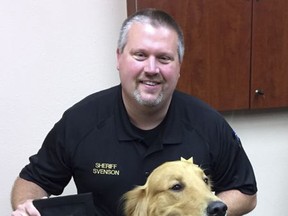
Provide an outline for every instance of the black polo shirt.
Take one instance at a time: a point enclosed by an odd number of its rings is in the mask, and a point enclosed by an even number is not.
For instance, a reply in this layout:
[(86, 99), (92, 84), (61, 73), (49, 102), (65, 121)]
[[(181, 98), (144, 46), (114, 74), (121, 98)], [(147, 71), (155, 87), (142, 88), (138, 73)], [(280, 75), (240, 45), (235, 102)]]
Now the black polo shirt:
[(93, 192), (96, 206), (108, 215), (120, 215), (119, 201), (121, 196), (136, 185), (144, 184), (149, 173), (156, 167), (166, 161), (178, 160), (182, 157), (187, 159), (193, 157), (194, 163), (200, 165), (211, 178), (216, 192), (232, 189), (237, 189), (247, 194), (253, 194), (257, 191), (255, 178), (252, 167), (236, 134), (222, 117), (215, 111), (194, 97), (175, 91), (168, 113), (162, 123), (155, 129), (147, 132), (137, 129), (130, 122), (121, 97), (121, 85), (99, 92), (89, 96), (66, 111), (61, 119), (48, 134), (41, 148), (37, 154), (30, 157), (30, 163), (21, 171), (20, 176), (39, 185), (49, 193), (57, 195), (61, 194), (64, 188), (73, 176), (78, 193)]

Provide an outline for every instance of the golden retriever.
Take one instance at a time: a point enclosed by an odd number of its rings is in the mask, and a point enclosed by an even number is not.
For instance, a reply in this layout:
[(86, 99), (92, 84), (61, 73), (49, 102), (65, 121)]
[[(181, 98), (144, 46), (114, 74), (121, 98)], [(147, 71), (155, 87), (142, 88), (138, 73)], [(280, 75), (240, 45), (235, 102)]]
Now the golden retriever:
[(227, 207), (224, 203), (211, 192), (211, 186), (208, 177), (204, 174), (203, 170), (193, 163), (192, 159), (190, 160), (183, 160), (167, 162), (159, 166), (152, 172), (143, 186), (138, 186), (124, 194), (123, 198), (124, 200), (124, 212), (126, 216), (225, 216)]

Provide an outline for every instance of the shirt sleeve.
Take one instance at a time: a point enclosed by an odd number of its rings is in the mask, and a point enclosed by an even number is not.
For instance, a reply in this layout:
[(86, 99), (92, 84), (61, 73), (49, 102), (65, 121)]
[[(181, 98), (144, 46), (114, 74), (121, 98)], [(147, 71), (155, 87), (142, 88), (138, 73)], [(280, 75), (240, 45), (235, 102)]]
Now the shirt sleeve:
[(213, 183), (215, 192), (218, 193), (224, 191), (233, 189), (237, 189), (245, 194), (251, 195), (257, 193), (257, 188), (256, 181), (253, 168), (245, 152), (240, 139), (230, 126), (224, 121), (219, 131), (218, 140), (218, 149), (213, 151), (217, 152), (217, 155), (214, 155), (213, 168)]
[(20, 173), (20, 177), (27, 180), (35, 183), (45, 190), (47, 193), (51, 194), (58, 195), (62, 193), (65, 187), (69, 182), (72, 176), (72, 174), (69, 163), (67, 151), (64, 144), (65, 130), (63, 126), (62, 120), (60, 120), (52, 129), (48, 134), (45, 139), (38, 153), (34, 155), (29, 158), (30, 163), (24, 167)]

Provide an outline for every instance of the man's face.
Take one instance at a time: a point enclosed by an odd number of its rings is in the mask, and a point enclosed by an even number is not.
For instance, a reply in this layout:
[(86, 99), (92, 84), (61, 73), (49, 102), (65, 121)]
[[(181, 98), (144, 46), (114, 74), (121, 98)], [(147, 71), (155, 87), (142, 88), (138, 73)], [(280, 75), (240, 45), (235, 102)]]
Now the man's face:
[(127, 43), (122, 53), (120, 53), (118, 49), (117, 53), (118, 69), (123, 90), (122, 90), (124, 102), (128, 100), (133, 103), (135, 100), (140, 104), (148, 106), (154, 106), (170, 101), (173, 92), (176, 87), (178, 79), (180, 75), (180, 64), (177, 51), (178, 45), (178, 38), (177, 33), (169, 28), (163, 27), (154, 27), (150, 24), (134, 23), (129, 30)]

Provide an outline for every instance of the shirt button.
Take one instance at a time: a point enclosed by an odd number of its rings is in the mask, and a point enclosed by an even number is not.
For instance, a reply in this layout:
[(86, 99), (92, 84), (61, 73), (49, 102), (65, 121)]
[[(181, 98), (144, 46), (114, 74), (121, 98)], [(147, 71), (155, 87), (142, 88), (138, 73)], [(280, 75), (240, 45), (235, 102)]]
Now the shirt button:
[(146, 171), (145, 174), (146, 179), (150, 174), (150, 172)]

